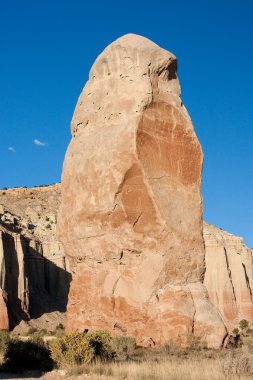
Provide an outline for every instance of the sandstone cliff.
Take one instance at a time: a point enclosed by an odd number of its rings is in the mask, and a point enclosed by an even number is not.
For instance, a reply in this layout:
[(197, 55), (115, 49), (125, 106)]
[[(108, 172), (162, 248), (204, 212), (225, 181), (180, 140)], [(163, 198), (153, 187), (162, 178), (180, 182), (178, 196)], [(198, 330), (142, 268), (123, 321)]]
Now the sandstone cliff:
[[(0, 329), (8, 328), (10, 318), (10, 328), (16, 327), (17, 332), (25, 328), (20, 321), (24, 320), (31, 326), (39, 328), (52, 328), (59, 323), (64, 323), (64, 311), (66, 306), (70, 275), (66, 268), (65, 257), (61, 244), (57, 241), (55, 236), (56, 218), (60, 201), (60, 185), (41, 188), (19, 189), (0, 191), (0, 262), (1, 266), (0, 277)], [(204, 222), (205, 264), (205, 276), (204, 283), (207, 288), (210, 299), (218, 309), (228, 330), (232, 330), (242, 318), (253, 322), (253, 300), (252, 296), (253, 282), (253, 252), (244, 245), (242, 238), (238, 237)]]
[[(10, 328), (24, 328), (24, 323), (20, 325), (21, 321), (29, 322), (29, 326), (52, 329), (55, 325), (63, 321), (66, 307), (69, 284), (71, 278), (66, 265), (65, 257), (61, 243), (57, 241), (55, 234), (57, 215), (60, 199), (60, 185), (27, 189), (23, 188), (0, 191), (0, 285), (8, 312), (8, 320)], [(2, 306), (0, 321), (5, 317)], [(1, 297), (1, 305), (4, 305)]]
[(95, 62), (90, 72), (89, 80), (79, 98), (72, 121), (72, 139), (65, 157), (62, 179), (62, 201), (59, 212), (58, 235), (63, 244), (75, 275), (71, 287), (67, 311), (67, 329), (108, 328), (116, 333), (134, 335), (138, 343), (144, 345), (161, 344), (172, 339), (185, 345), (189, 333), (200, 334), (209, 346), (217, 347), (221, 345), (226, 334), (226, 330), (216, 307), (210, 303), (206, 289), (203, 283), (205, 268), (202, 228), (202, 203), (200, 191), (201, 182), (202, 152), (189, 116), (180, 98), (180, 89), (177, 73), (176, 57), (145, 38), (135, 35), (126, 35), (108, 46)]
[(245, 319), (253, 322), (253, 298), (252, 294), (253, 288), (253, 251), (247, 248), (243, 242), (242, 238), (233, 235), (207, 223), (204, 223), (204, 235), (206, 255), (206, 268), (204, 284), (206, 285), (211, 302), (217, 306), (228, 329), (231, 329), (237, 325), (240, 320)]

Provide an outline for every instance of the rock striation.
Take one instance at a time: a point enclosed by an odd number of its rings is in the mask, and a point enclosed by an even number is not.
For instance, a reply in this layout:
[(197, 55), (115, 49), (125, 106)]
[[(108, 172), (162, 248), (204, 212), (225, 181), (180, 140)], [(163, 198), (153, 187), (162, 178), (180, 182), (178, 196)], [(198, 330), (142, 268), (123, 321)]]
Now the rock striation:
[(62, 197), (57, 226), (59, 239), (63, 244), (74, 275), (71, 285), (67, 310), (67, 329), (108, 328), (116, 334), (134, 335), (138, 343), (145, 346), (160, 345), (171, 339), (185, 345), (189, 334), (193, 333), (202, 337), (210, 347), (220, 347), (227, 332), (217, 308), (210, 303), (207, 291), (203, 284), (205, 268), (204, 247), (202, 232), (202, 201), (200, 192), (202, 161), (202, 151), (189, 116), (180, 98), (180, 87), (177, 75), (177, 62), (175, 56), (142, 36), (126, 35), (109, 45), (97, 59), (91, 69), (88, 81), (79, 98), (72, 121), (72, 138), (65, 157), (62, 179)]
[(243, 319), (253, 322), (253, 298), (252, 294), (253, 288), (253, 251), (246, 247), (241, 237), (235, 236), (212, 225), (204, 223), (204, 235), (206, 255), (206, 268), (204, 284), (206, 285), (210, 299), (218, 308), (226, 325), (229, 330), (238, 325), (239, 321)]
[[(21, 188), (0, 191), (0, 286), (1, 290), (0, 297), (0, 324), (18, 331), (30, 326), (42, 328), (53, 329), (57, 323), (63, 322), (71, 276), (69, 272), (61, 243), (57, 241), (55, 233), (58, 209), (60, 200), (60, 185), (33, 188), (29, 189)], [(9, 313), (7, 317), (6, 308)]]
[[(0, 276), (0, 329), (6, 329), (10, 328), (20, 332), (31, 327), (53, 329), (59, 322), (64, 324), (68, 290), (71, 277), (61, 243), (57, 241), (55, 234), (56, 218), (60, 201), (60, 184), (53, 186), (28, 189), (16, 189), (4, 191), (0, 191), (0, 263), (1, 267)], [(253, 252), (244, 245), (243, 239), (204, 222), (205, 264), (205, 272), (204, 283), (207, 289), (210, 300), (218, 309), (224, 323), (230, 332), (243, 318), (253, 322), (253, 301), (252, 297), (253, 275)], [(204, 303), (202, 312), (207, 316), (213, 311)], [(195, 303), (201, 303), (201, 295), (195, 294)], [(114, 331), (121, 331), (122, 326), (118, 324), (114, 327)], [(80, 294), (86, 287), (80, 286)], [(189, 307), (189, 303), (185, 303), (184, 308)], [(81, 275), (77, 273), (77, 278)]]

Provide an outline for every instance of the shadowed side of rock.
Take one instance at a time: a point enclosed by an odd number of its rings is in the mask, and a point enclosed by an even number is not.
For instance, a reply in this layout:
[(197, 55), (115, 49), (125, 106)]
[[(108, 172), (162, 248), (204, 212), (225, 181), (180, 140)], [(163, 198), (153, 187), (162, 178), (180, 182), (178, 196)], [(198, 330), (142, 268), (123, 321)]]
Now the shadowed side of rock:
[(7, 308), (9, 329), (22, 332), (32, 326), (40, 329), (45, 328), (52, 331), (58, 323), (64, 323), (67, 300), (71, 275), (68, 270), (66, 260), (61, 243), (56, 240), (54, 232), (60, 196), (59, 185), (54, 187), (27, 189), (15, 189), (0, 192), (0, 264), (1, 268), (0, 279), (0, 285)]

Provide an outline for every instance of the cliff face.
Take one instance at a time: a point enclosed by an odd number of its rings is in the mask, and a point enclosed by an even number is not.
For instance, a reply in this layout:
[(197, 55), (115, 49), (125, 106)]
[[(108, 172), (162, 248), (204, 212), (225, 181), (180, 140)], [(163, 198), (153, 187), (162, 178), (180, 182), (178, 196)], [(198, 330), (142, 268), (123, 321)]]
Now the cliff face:
[(17, 330), (25, 327), (23, 321), (29, 322), (30, 326), (50, 329), (63, 320), (67, 302), (68, 290), (71, 276), (68, 270), (65, 257), (61, 243), (57, 241), (55, 234), (57, 215), (60, 199), (60, 185), (27, 189), (0, 190), (0, 285), (5, 303), (7, 307), (9, 327)]
[(71, 287), (67, 311), (67, 329), (107, 328), (116, 333), (134, 335), (140, 345), (161, 344), (171, 339), (185, 344), (190, 333), (201, 335), (208, 345), (217, 347), (222, 344), (226, 331), (217, 309), (210, 303), (203, 281), (205, 268), (202, 229), (202, 202), (200, 192), (202, 160), (202, 152), (189, 116), (180, 98), (180, 88), (177, 76), (177, 64), (175, 56), (145, 38), (134, 35), (126, 35), (108, 46), (95, 62), (91, 70), (89, 79), (79, 99), (72, 121), (72, 139), (65, 158), (62, 179), (62, 200), (59, 212), (58, 236), (63, 243), (75, 273)]
[[(62, 245), (57, 240), (55, 234), (57, 213), (60, 202), (60, 185), (41, 188), (0, 191), (0, 320), (0, 329), (14, 328), (18, 331), (22, 331), (25, 327), (24, 320), (29, 326), (51, 329), (56, 325), (64, 322), (69, 286), (71, 278)], [(204, 223), (205, 263), (205, 272), (204, 283), (207, 289), (210, 300), (217, 308), (228, 330), (232, 330), (242, 318), (253, 322), (253, 252), (244, 245), (242, 238), (233, 235), (209, 224)], [(75, 298), (79, 299), (90, 285), (81, 282)], [(183, 307), (191, 310), (187, 299), (180, 305), (178, 297), (178, 308)], [(125, 262), (122, 256), (120, 264), (126, 272)], [(211, 312), (204, 302), (206, 316)], [(202, 302), (200, 297), (195, 296), (195, 302)], [(115, 325), (116, 330), (122, 329), (122, 325)], [(94, 303), (98, 299), (96, 293), (93, 297)], [(170, 303), (171, 299), (167, 298), (164, 302)], [(122, 312), (124, 314), (124, 308), (121, 302)], [(137, 287), (138, 293), (140, 289), (138, 282)], [(155, 265), (153, 260), (150, 266)], [(80, 274), (76, 273), (77, 280)], [(69, 298), (72, 303), (74, 298)], [(80, 307), (80, 302), (75, 305)]]
[(230, 329), (237, 325), (240, 320), (245, 319), (253, 322), (253, 299), (252, 295), (253, 287), (253, 251), (247, 248), (243, 242), (242, 238), (233, 235), (207, 223), (204, 223), (204, 235), (206, 255), (206, 268), (204, 284), (206, 285), (212, 303), (217, 306), (227, 327)]

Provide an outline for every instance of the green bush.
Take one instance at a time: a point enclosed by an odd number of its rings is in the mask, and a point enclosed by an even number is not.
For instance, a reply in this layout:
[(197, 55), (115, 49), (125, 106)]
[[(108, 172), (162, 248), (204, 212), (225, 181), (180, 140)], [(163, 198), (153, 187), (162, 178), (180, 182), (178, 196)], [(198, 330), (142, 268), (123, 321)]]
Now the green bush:
[(110, 344), (112, 340), (112, 338), (108, 330), (94, 330), (87, 334), (87, 339), (89, 343), (90, 346), (94, 349), (95, 357), (98, 357), (103, 359), (107, 359), (111, 357), (112, 355), (111, 345)]
[(91, 362), (95, 355), (95, 350), (90, 344), (85, 334), (80, 332), (73, 332), (62, 337), (52, 342), (50, 347), (52, 359), (55, 361), (58, 366), (63, 365), (75, 365), (75, 364), (79, 365)]
[(49, 371), (53, 369), (53, 361), (50, 355), (50, 351), (43, 342), (42, 340), (35, 342), (31, 340), (26, 341), (14, 340), (9, 341), (4, 358), (7, 369), (15, 372), (19, 371), (28, 370), (34, 370)]
[(239, 322), (239, 326), (241, 330), (247, 329), (249, 326), (249, 322), (246, 320), (244, 319)]
[(7, 347), (9, 343), (10, 339), (9, 331), (7, 330), (0, 330), (0, 353), (5, 354)]

